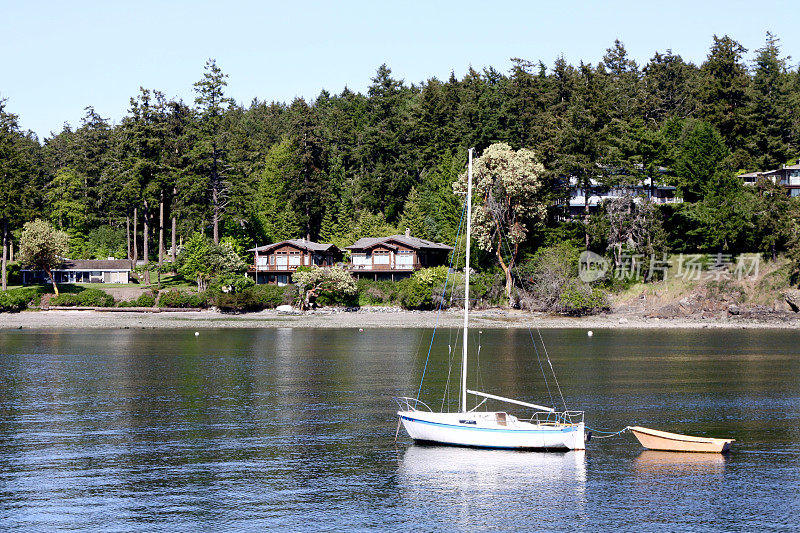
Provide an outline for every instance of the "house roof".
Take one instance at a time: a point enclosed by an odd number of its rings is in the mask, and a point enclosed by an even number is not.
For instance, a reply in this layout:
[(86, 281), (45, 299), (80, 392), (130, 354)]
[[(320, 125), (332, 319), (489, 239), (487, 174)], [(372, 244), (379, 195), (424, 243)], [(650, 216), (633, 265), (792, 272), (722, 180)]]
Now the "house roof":
[(403, 235), (393, 235), (391, 236), (378, 238), (368, 237), (362, 238), (346, 248), (350, 250), (371, 249), (378, 245), (382, 245), (394, 249), (398, 248), (390, 243), (394, 242), (414, 249), (423, 249), (449, 251), (454, 249), (447, 245), (426, 240), (411, 236)]
[(333, 248), (335, 252), (339, 250), (334, 244), (326, 243), (316, 243), (316, 242), (303, 239), (291, 239), (263, 246), (250, 249), (247, 251), (254, 252), (265, 252), (284, 245), (288, 244), (304, 250), (322, 252), (327, 251)]
[(80, 260), (64, 259), (62, 265), (53, 270), (95, 270), (99, 271), (108, 270), (131, 270), (131, 262), (128, 260)]
[(784, 165), (777, 169), (768, 170), (764, 171), (757, 171), (741, 174), (736, 177), (742, 178), (753, 177), (757, 177), (761, 175), (767, 176), (771, 176), (779, 174), (785, 170), (800, 170), (800, 161), (798, 161), (798, 164), (790, 165)]

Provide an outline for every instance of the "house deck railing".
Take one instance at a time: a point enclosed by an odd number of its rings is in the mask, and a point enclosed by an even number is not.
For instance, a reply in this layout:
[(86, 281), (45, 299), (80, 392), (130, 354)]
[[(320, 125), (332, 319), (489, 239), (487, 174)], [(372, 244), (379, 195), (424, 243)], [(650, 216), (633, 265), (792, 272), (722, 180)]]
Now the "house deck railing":
[(352, 271), (388, 272), (404, 271), (403, 272), (418, 270), (423, 267), (418, 262), (411, 265), (384, 265), (380, 264), (374, 265), (369, 264), (359, 265), (348, 264), (347, 268)]

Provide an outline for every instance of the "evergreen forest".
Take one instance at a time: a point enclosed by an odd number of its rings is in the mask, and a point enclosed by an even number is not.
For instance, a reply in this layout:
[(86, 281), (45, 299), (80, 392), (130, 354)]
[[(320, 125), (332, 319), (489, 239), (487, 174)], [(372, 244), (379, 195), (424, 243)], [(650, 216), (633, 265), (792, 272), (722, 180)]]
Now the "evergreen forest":
[[(453, 244), (463, 201), (453, 193), (453, 185), (465, 171), (467, 148), (474, 147), (478, 155), (495, 142), (533, 151), (544, 169), (547, 215), (529, 224), (519, 257), (532, 257), (540, 247), (567, 240), (605, 255), (613, 249), (613, 213), (595, 213), (570, 220), (563, 212), (569, 177), (586, 184), (591, 179), (608, 186), (637, 183), (648, 177), (675, 187), (685, 202), (643, 210), (650, 247), (657, 251), (726, 253), (759, 252), (773, 256), (797, 248), (799, 213), (794, 199), (767, 183), (747, 188), (735, 177), (741, 172), (769, 170), (794, 161), (800, 154), (800, 71), (782, 50), (778, 37), (768, 33), (762, 47), (750, 52), (730, 36), (714, 37), (704, 62), (696, 66), (670, 50), (656, 53), (645, 65), (631, 59), (621, 41), (614, 41), (597, 64), (568, 64), (562, 57), (551, 64), (515, 57), (509, 71), (469, 69), (464, 76), (414, 82), (398, 79), (386, 63), (377, 68), (365, 95), (345, 88), (335, 95), (323, 90), (314, 100), (235, 102), (227, 96), (224, 68), (212, 59), (198, 69), (193, 101), (171, 100), (156, 88), (141, 88), (131, 97), (127, 116), (113, 124), (88, 106), (81, 121), (43, 139), (22, 129), (9, 101), (0, 101), (0, 221), (5, 240), (17, 243), (24, 222), (44, 218), (69, 235), (69, 256), (75, 259), (116, 257), (159, 262), (198, 232), (217, 243), (227, 242), (246, 259), (245, 249), (289, 238), (303, 238), (345, 246), (364, 236), (384, 236), (410, 229), (416, 237)], [(476, 249), (478, 263), (491, 268), (497, 256)]]

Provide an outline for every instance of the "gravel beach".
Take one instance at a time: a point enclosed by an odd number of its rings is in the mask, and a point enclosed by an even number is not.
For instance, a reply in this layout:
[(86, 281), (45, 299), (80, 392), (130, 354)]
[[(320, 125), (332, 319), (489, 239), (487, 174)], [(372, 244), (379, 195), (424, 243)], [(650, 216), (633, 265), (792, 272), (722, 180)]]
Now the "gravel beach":
[[(70, 329), (175, 328), (274, 328), (281, 327), (304, 328), (419, 328), (432, 327), (438, 323), (441, 327), (459, 327), (463, 321), (463, 313), (459, 311), (432, 312), (374, 309), (363, 309), (358, 311), (322, 310), (300, 314), (279, 313), (273, 310), (238, 315), (222, 313), (215, 310), (151, 313), (114, 312), (86, 310), (55, 310), (0, 314), (0, 329)], [(586, 317), (566, 317), (512, 310), (494, 310), (474, 310), (470, 314), (472, 327), (501, 328), (524, 328), (537, 326), (543, 328), (630, 328), (634, 329), (701, 328), (800, 328), (800, 317), (794, 314), (753, 318), (722, 315), (698, 318), (694, 317), (655, 318), (640, 315), (612, 313)]]

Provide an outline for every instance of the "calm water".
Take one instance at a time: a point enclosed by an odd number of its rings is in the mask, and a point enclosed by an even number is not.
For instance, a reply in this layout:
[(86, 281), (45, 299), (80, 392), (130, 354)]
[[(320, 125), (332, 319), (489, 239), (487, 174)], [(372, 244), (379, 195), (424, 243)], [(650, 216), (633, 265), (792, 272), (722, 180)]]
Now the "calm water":
[[(642, 450), (631, 435), (590, 442), (586, 453), (525, 453), (414, 446), (403, 433), (396, 447), (393, 396), (416, 393), (431, 332), (427, 330), (272, 330), (187, 330), (0, 332), (0, 530), (206, 531), (279, 529), (325, 531), (360, 530), (439, 531), (476, 530), (582, 530), (751, 531), (800, 529), (800, 334), (789, 331), (596, 331), (593, 338), (578, 330), (542, 331), (568, 407), (586, 409), (588, 426), (613, 430), (636, 424), (668, 430), (736, 438), (729, 456), (669, 454)], [(474, 373), (483, 390), (540, 403), (550, 402), (527, 331), (485, 330), (481, 336), (481, 358)], [(421, 398), (438, 408), (449, 372), (446, 330), (433, 352)], [(547, 382), (560, 405), (553, 381)]]

